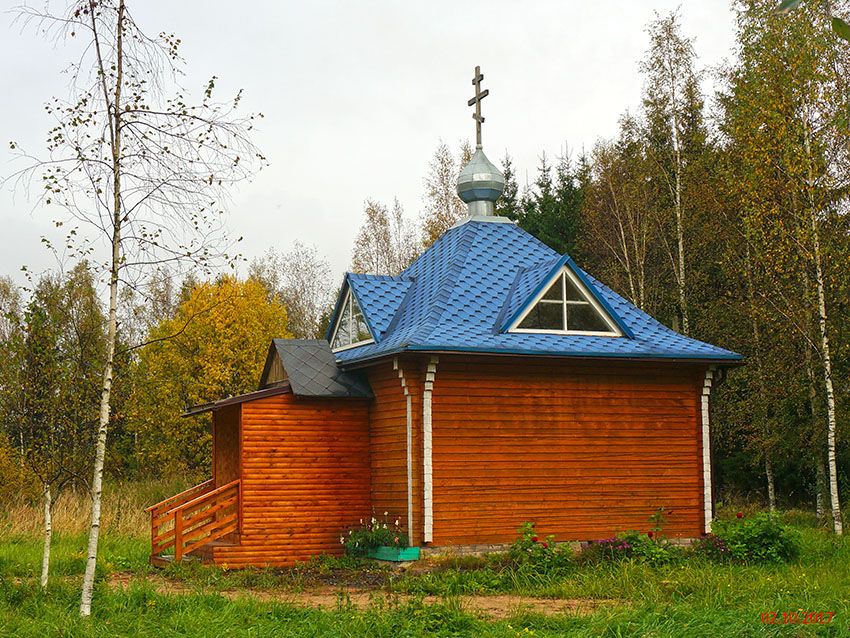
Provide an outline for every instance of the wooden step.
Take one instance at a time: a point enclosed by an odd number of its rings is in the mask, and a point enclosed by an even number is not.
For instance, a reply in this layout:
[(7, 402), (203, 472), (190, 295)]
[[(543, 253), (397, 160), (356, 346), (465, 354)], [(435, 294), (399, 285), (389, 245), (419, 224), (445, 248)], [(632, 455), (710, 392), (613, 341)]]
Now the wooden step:
[(149, 558), (149, 563), (156, 567), (165, 567), (174, 562), (174, 555), (151, 555)]
[[(203, 563), (213, 563), (213, 552), (215, 547), (231, 547), (239, 545), (238, 540), (225, 540), (221, 539), (213, 541), (202, 546), (183, 556), (182, 561), (199, 561)], [(149, 563), (158, 567), (164, 567), (173, 563), (175, 559), (173, 554), (165, 555), (151, 555), (149, 558)]]
[(212, 563), (214, 548), (219, 547), (232, 547), (237, 545), (240, 543), (227, 540), (220, 539), (218, 540), (212, 541), (192, 551), (185, 556), (200, 558), (203, 562)]

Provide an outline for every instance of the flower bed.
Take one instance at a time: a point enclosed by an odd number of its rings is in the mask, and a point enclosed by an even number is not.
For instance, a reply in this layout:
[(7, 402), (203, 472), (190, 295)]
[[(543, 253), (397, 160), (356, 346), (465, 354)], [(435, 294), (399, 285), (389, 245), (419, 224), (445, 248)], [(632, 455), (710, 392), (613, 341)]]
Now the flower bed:
[(385, 512), (382, 521), (374, 517), (365, 522), (361, 519), (360, 526), (351, 529), (340, 537), (340, 541), (348, 555), (354, 556), (365, 557), (398, 562), (419, 559), (419, 547), (409, 547), (407, 534), (400, 526), (399, 518), (392, 522), (388, 520), (388, 512)]

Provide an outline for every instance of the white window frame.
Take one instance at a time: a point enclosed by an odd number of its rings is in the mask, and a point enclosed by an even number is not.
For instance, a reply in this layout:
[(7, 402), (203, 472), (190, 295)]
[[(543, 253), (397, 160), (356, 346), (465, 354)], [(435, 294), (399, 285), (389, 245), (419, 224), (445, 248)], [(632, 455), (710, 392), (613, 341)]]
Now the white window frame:
[[(512, 333), (545, 334), (616, 337), (623, 337), (622, 331), (577, 276), (569, 268), (563, 267), (555, 276), (551, 277), (521, 315), (511, 323), (507, 332)], [(561, 281), (561, 300), (542, 301), (545, 303), (560, 304), (562, 308), (562, 321), (564, 326), (568, 326), (567, 317), (567, 306), (571, 303), (586, 303), (568, 300), (566, 296), (566, 280), (567, 276), (585, 298), (585, 299), (609, 327), (610, 331), (595, 331), (544, 329), (538, 328), (522, 328), (518, 327), (540, 302), (557, 279)]]
[[(339, 326), (345, 314), (346, 309), (350, 306), (353, 293), (350, 286), (347, 291), (345, 300), (343, 304), (333, 332), (331, 336), (330, 343), (332, 345), (336, 339)], [(371, 329), (365, 321), (365, 315), (358, 302), (358, 307), (360, 307), (360, 313), (364, 318), (364, 322), (371, 337), (368, 339), (338, 347), (332, 348), (332, 352), (338, 352), (368, 344), (374, 343), (374, 338), (371, 334)], [(349, 314), (349, 334), (355, 335), (354, 326), (353, 310)]]

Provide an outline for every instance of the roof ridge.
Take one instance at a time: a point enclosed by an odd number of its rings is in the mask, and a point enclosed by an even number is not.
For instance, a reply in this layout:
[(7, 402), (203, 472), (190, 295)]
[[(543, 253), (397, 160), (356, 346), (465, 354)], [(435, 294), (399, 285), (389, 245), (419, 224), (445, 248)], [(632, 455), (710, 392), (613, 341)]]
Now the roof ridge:
[(346, 272), (346, 274), (349, 278), (362, 279), (370, 279), (384, 281), (388, 281), (403, 282), (412, 281), (412, 277), (400, 274), (398, 275), (390, 275), (367, 273)]
[(464, 232), (458, 239), (451, 256), (446, 272), (441, 281), (433, 303), (424, 320), (412, 336), (411, 342), (415, 342), (420, 339), (425, 340), (431, 333), (446, 310), (449, 299), (459, 276), (469, 258), (471, 248), (478, 236), (477, 227), (472, 224), (457, 227), (458, 232)]

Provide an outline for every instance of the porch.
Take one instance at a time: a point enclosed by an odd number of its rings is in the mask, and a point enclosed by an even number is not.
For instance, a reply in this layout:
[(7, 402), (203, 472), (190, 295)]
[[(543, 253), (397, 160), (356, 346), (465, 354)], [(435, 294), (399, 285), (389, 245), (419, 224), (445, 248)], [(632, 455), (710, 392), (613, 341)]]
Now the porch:
[(157, 565), (180, 561), (187, 557), (197, 558), (207, 562), (213, 562), (213, 548), (239, 546), (242, 527), (242, 486), (240, 450), (240, 405), (231, 403), (212, 411), (212, 478), (147, 508), (151, 523), (151, 563)]
[(341, 554), (340, 533), (370, 514), (370, 444), (368, 415), (371, 391), (364, 379), (338, 371), (327, 342), (293, 341), (272, 344), (259, 390), (191, 408), (183, 416), (190, 417), (212, 413), (212, 478), (146, 509), (151, 516), (151, 563), (158, 565), (193, 558), (231, 567), (260, 566), (287, 566), (319, 554)]
[(195, 556), (207, 562), (212, 560), (212, 547), (217, 546), (238, 546), (241, 527), (240, 509), (241, 497), (241, 480), (237, 479), (219, 487), (214, 486), (215, 481), (211, 479), (145, 509), (151, 516), (151, 549), (150, 562), (161, 567), (171, 562), (179, 562), (188, 556)]

